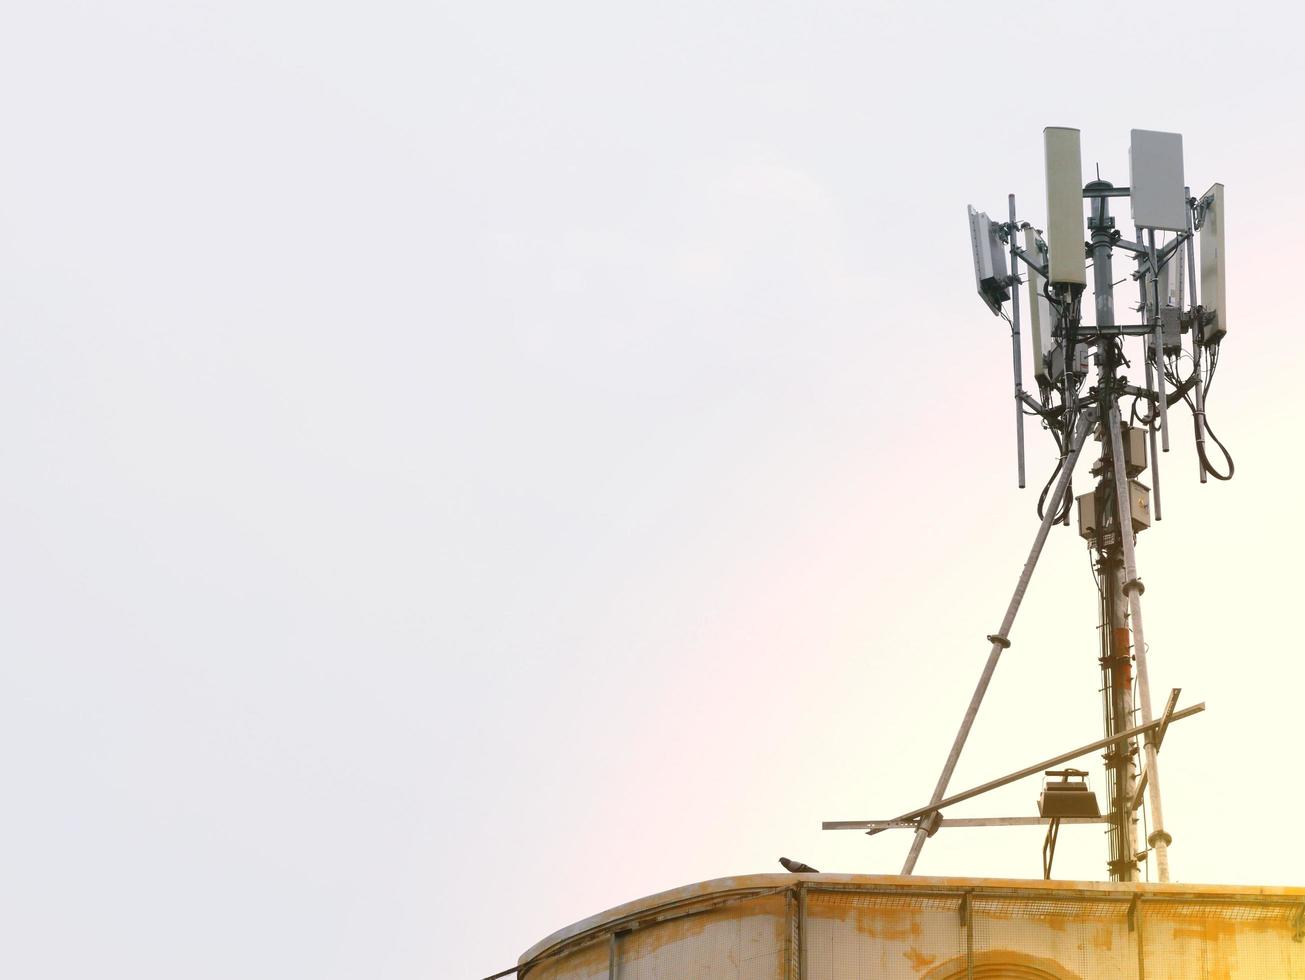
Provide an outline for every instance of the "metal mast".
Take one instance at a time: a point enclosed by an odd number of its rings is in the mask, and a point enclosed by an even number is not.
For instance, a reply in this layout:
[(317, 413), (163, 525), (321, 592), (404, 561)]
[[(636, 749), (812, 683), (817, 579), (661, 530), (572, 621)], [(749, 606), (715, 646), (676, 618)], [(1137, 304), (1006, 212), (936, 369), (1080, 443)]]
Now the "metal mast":
[[(925, 842), (942, 827), (1047, 825), (1042, 872), (1049, 878), (1061, 823), (1107, 825), (1109, 877), (1120, 882), (1138, 880), (1141, 860), (1153, 856), (1157, 879), (1169, 881), (1169, 843), (1161, 801), (1158, 751), (1170, 722), (1196, 714), (1204, 705), (1177, 710), (1178, 690), (1172, 691), (1159, 720), (1153, 714), (1135, 545), (1136, 534), (1162, 516), (1158, 451), (1169, 452), (1168, 408), (1181, 400), (1191, 407), (1201, 481), (1232, 478), (1233, 462), (1208, 426), (1207, 393), (1226, 331), (1223, 186), (1217, 183), (1201, 198), (1192, 198), (1183, 178), (1182, 136), (1134, 129), (1130, 151), (1130, 187), (1117, 187), (1101, 178), (1083, 185), (1079, 131), (1052, 126), (1046, 130), (1047, 234), (1018, 219), (1014, 195), (1008, 198), (1009, 222), (998, 223), (971, 208), (969, 218), (977, 290), (989, 309), (1010, 323), (1013, 361), (1018, 486), (1025, 486), (1024, 417), (1037, 416), (1056, 442), (1059, 460), (1038, 501), (1040, 526), (998, 631), (988, 636), (989, 654), (929, 803), (889, 820), (825, 821), (824, 829), (858, 829), (873, 835), (889, 829), (911, 829), (914, 836), (901, 874), (912, 874)], [(1073, 470), (1090, 434), (1100, 443), (1092, 490), (1077, 497), (1079, 533), (1090, 544), (1098, 587), (1100, 672), (1105, 738), (958, 793), (948, 785), (1002, 655), (1011, 645), (1011, 629), (1050, 531), (1056, 523), (1068, 523)], [(1052, 766), (1083, 757), (1104, 748), (1107, 806), (1102, 813), (1081, 769), (1047, 771), (1038, 816), (944, 819), (942, 809)], [(1140, 322), (1118, 322), (1115, 308), (1113, 255), (1118, 248), (1136, 259)], [(1019, 286), (1027, 285), (1036, 396), (1024, 388)], [(1109, 200), (1129, 197), (1137, 241), (1126, 241), (1115, 227)], [(1130, 383), (1126, 342), (1139, 343), (1145, 386)], [(1084, 324), (1079, 310), (1091, 258), (1095, 324)], [(1138, 840), (1138, 810), (1146, 796), (1151, 828), (1143, 847)], [(1226, 473), (1212, 466), (1206, 450), (1212, 442), (1225, 454)], [(1194, 238), (1201, 239), (1201, 306), (1197, 301)], [(1156, 230), (1174, 233), (1170, 242), (1157, 246)], [(1184, 307), (1184, 260), (1190, 303)], [(1151, 487), (1137, 480), (1149, 466)], [(1091, 211), (1084, 229), (1084, 200)], [(1190, 336), (1190, 358), (1182, 341)]]
[[(1103, 683), (1105, 734), (1110, 738), (1133, 726), (1132, 659), (1128, 605), (1124, 590), (1124, 562), (1119, 527), (1132, 534), (1132, 516), (1118, 513), (1111, 439), (1103, 439), (1101, 456), (1092, 470), (1099, 477), (1093, 500), (1098, 513), (1109, 514), (1112, 519), (1097, 521), (1092, 542), (1098, 556), (1096, 563), (1101, 604), (1101, 667)], [(1110, 828), (1108, 869), (1112, 881), (1137, 880), (1136, 818), (1132, 806), (1136, 776), (1134, 748), (1125, 740), (1112, 743), (1105, 753)], [(1109, 195), (1091, 197), (1090, 229), (1097, 328), (1115, 326), (1112, 256), (1114, 224), (1109, 208)], [(1101, 344), (1097, 351), (1098, 385), (1103, 411), (1108, 417), (1117, 399), (1119, 356), (1117, 345), (1113, 342)], [(1113, 190), (1107, 181), (1094, 181), (1086, 186), (1085, 193)]]

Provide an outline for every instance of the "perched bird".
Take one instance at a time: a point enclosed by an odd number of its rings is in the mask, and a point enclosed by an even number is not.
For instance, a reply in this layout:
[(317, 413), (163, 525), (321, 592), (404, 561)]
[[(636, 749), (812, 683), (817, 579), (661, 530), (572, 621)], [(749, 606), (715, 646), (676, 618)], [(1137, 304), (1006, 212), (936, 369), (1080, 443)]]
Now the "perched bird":
[(799, 861), (792, 860), (786, 857), (780, 857), (779, 862), (785, 869), (793, 873), (819, 873), (817, 869)]

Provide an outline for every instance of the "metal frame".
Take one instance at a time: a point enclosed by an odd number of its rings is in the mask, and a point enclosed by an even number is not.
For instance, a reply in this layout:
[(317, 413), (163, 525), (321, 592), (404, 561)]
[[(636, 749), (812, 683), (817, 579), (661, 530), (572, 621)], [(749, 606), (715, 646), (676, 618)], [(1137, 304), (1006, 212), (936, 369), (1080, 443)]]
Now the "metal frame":
[[(823, 829), (861, 829), (873, 835), (887, 829), (912, 829), (914, 834), (901, 874), (912, 875), (925, 841), (942, 827), (1048, 825), (1051, 858), (1061, 824), (1040, 818), (1004, 817), (943, 820), (939, 812), (947, 806), (1035, 772), (1036, 766), (951, 797), (947, 788), (1003, 651), (1010, 647), (1010, 632), (1052, 524), (1063, 514), (1069, 523), (1067, 503), (1074, 470), (1090, 428), (1099, 425), (1103, 444), (1095, 496), (1101, 517), (1090, 539), (1101, 559), (1096, 565), (1103, 605), (1103, 692), (1106, 702), (1106, 737), (1077, 754), (1108, 746), (1109, 815), (1096, 821), (1111, 824), (1111, 876), (1126, 881), (1138, 876), (1137, 859), (1153, 853), (1159, 881), (1169, 880), (1169, 843), (1160, 794), (1158, 750), (1168, 724), (1201, 708), (1178, 710), (1175, 690), (1158, 723), (1152, 715), (1147, 649), (1140, 598), (1144, 590), (1138, 575), (1132, 502), (1133, 481), (1123, 454), (1121, 399), (1132, 397), (1134, 417), (1146, 430), (1155, 521), (1163, 519), (1159, 457), (1170, 450), (1168, 403), (1194, 390), (1201, 482), (1205, 482), (1202, 310), (1197, 303), (1194, 243), (1206, 206), (1185, 188), (1187, 225), (1164, 244), (1157, 243), (1155, 229), (1134, 226), (1134, 241), (1121, 237), (1110, 214), (1109, 199), (1131, 197), (1130, 187), (1115, 187), (1099, 177), (1082, 187), (1082, 197), (1092, 203), (1088, 227), (1096, 317), (1093, 325), (1082, 324), (1080, 278), (1043, 287), (1056, 321), (1047, 327), (1060, 357), (1060, 371), (1040, 378), (1037, 397), (1023, 388), (1019, 262), (1043, 278), (1051, 267), (1019, 246), (1017, 233), (1032, 226), (1019, 220), (1015, 194), (1008, 195), (1008, 222), (996, 228), (1009, 250), (1010, 323), (1018, 487), (1026, 487), (1025, 415), (1034, 414), (1056, 437), (1061, 453), (1059, 480), (1043, 507), (1041, 524), (998, 632), (988, 636), (990, 651), (928, 804), (888, 821), (824, 821)], [(1179, 314), (1178, 348), (1184, 333), (1192, 333), (1193, 376), (1176, 380), (1180, 388), (1170, 395), (1158, 278), (1169, 262), (1185, 263), (1190, 312)], [(1116, 248), (1136, 259), (1140, 323), (1116, 323), (1114, 311), (1112, 256)], [(1145, 386), (1132, 384), (1122, 375), (1124, 342), (1142, 340)], [(1145, 851), (1137, 852), (1135, 815), (1145, 797), (1152, 827)], [(1081, 393), (1088, 380), (1077, 353), (1095, 349), (1096, 385)], [(1073, 752), (1040, 765), (1045, 766), (1077, 757)], [(1145, 759), (1139, 773), (1133, 756)], [(1137, 697), (1132, 694), (1134, 664)]]
[(1056, 845), (1058, 838), (1060, 826), (1064, 818), (1051, 818), (1049, 824), (1046, 836), (1044, 840), (1042, 855), (1043, 859), (1043, 880), (1050, 880)]
[[(1036, 816), (1017, 816), (1011, 817), (953, 818), (942, 818), (938, 823), (938, 827), (965, 828), (987, 827), (1044, 826), (1056, 819), (1068, 824), (1103, 824), (1108, 822), (1107, 817), (1073, 817), (1055, 818)], [(916, 830), (919, 825), (917, 821), (885, 820), (872, 820), (868, 821), (857, 821), (858, 826), (849, 829), (865, 829), (880, 832), (885, 830), (902, 829)], [(848, 829), (830, 826), (822, 829)]]
[[(916, 820), (1022, 779), (1039, 774), (1050, 768), (1087, 755), (1122, 739), (1129, 739), (1146, 734), (1164, 725), (1193, 716), (1205, 710), (1205, 703), (1199, 703), (1171, 713), (1167, 719), (1152, 720), (1030, 765), (951, 796), (932, 801), (927, 805), (907, 812), (889, 821), (852, 820), (848, 821), (826, 821), (821, 825), (823, 830), (864, 830), (872, 836), (881, 829), (870, 829), (869, 824), (898, 823)], [(922, 826), (917, 829), (917, 834), (932, 835)]]

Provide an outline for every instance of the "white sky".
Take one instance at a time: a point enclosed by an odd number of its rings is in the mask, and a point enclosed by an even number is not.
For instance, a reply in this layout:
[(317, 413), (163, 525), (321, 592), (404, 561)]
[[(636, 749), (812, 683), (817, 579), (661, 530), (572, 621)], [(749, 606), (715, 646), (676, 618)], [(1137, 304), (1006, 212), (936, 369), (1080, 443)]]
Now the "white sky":
[[(1007, 333), (973, 295), (964, 205), (1000, 213), (1014, 190), (1024, 218), (1042, 222), (1041, 129), (1081, 127), (1086, 167), (1125, 184), (1130, 127), (1182, 131), (1192, 186), (1227, 184), (1232, 323), (1210, 417), (1239, 463), (1236, 482), (1199, 486), (1185, 412), (1162, 470), (1166, 519), (1138, 544), (1157, 700), (1176, 684), (1210, 711), (1173, 729), (1163, 760), (1175, 876), (1188, 881), (1302, 883), (1300, 744), (1300, 331), (1302, 15), (1255, 5), (724, 4), (10, 3), (0, 28), (0, 589), (0, 742), (6, 791), (0, 814), (0, 975), (27, 978), (480, 978), (556, 928), (639, 895), (723, 874), (776, 870), (780, 853), (835, 871), (896, 873), (906, 837), (821, 833), (821, 819), (889, 816), (927, 799), (1035, 528), (1034, 501), (1052, 446), (1030, 429), (1030, 490), (1014, 489)], [(954, 784), (965, 786), (1099, 735), (1094, 598), (1082, 542), (1068, 529), (1055, 534)], [(1041, 832), (943, 832), (926, 847), (920, 873), (1038, 876)], [(1062, 836), (1059, 875), (1104, 877), (1105, 843), (1083, 828)], [(966, 807), (973, 814), (1033, 813), (1032, 781)]]

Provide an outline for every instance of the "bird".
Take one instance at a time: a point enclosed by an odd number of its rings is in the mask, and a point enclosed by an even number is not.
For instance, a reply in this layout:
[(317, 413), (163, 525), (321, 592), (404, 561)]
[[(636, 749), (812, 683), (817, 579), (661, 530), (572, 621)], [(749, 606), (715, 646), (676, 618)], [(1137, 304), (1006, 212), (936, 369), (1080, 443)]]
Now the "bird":
[(820, 873), (817, 869), (799, 861), (792, 860), (786, 857), (780, 857), (779, 862), (785, 869), (793, 873)]

